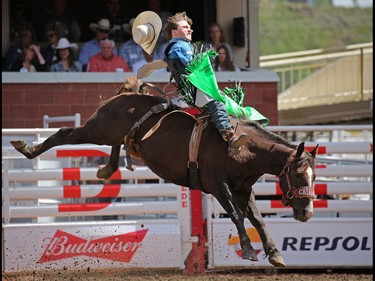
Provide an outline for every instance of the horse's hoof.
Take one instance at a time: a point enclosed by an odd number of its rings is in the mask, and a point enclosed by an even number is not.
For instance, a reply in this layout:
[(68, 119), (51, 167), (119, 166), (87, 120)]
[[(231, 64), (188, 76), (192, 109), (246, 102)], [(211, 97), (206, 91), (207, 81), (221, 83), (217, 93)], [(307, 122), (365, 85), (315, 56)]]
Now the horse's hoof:
[(34, 157), (31, 156), (31, 149), (28, 147), (26, 142), (21, 140), (16, 140), (18, 141), (10, 141), (10, 142), (15, 149), (22, 154), (27, 158), (29, 159), (33, 159)]
[(113, 172), (111, 172), (110, 168), (107, 167), (109, 166), (105, 166), (100, 168), (99, 168), (96, 175), (98, 177), (96, 178), (103, 179), (108, 179), (112, 176)]
[(108, 171), (107, 173), (103, 167), (102, 169), (100, 169), (98, 170), (96, 176), (98, 177), (96, 178), (103, 179), (108, 179)]
[(21, 150), (25, 147), (27, 146), (26, 142), (21, 140), (16, 140), (18, 141), (10, 141), (10, 142), (14, 148), (18, 149), (16, 150)]
[(277, 250), (270, 254), (268, 259), (270, 263), (276, 267), (286, 267), (286, 265), (281, 254)]
[(253, 250), (243, 250), (242, 254), (242, 258), (245, 259), (247, 259), (251, 261), (258, 261), (258, 259), (255, 251)]

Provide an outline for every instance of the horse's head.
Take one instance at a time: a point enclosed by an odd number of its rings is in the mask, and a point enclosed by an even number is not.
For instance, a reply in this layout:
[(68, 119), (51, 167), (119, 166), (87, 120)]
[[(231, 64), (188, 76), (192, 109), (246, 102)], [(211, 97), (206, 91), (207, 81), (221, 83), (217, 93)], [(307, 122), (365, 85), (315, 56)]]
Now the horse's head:
[(286, 206), (291, 206), (293, 210), (294, 219), (303, 222), (309, 221), (313, 214), (313, 201), (315, 197), (313, 186), (313, 182), (315, 179), (315, 158), (318, 146), (318, 144), (311, 152), (304, 152), (304, 142), (301, 142), (296, 151), (288, 160), (279, 176), (280, 186), (283, 192), (282, 203)]

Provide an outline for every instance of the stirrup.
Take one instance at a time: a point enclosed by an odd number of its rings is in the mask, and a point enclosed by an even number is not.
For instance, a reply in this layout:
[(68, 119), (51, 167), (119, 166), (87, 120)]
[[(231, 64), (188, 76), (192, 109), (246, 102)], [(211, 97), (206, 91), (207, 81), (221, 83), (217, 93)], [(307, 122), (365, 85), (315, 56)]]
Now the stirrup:
[(241, 147), (241, 146), (246, 144), (247, 134), (243, 133), (239, 136), (238, 137), (234, 136), (230, 139), (229, 144), (230, 148), (233, 148), (237, 149)]

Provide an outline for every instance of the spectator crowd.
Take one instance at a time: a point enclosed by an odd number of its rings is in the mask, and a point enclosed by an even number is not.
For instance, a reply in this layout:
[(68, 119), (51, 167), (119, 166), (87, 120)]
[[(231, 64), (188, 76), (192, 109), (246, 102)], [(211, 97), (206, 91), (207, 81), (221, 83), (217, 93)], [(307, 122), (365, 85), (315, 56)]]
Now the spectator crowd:
[[(23, 0), (13, 0), (11, 6), (10, 36), (12, 41), (7, 50), (2, 71), (31, 72), (135, 72), (146, 63), (164, 59), (164, 51), (169, 43), (164, 34), (161, 32), (152, 55), (145, 53), (140, 46), (133, 40), (132, 29), (134, 18), (128, 19), (120, 13), (120, 0), (106, 0), (104, 9), (97, 21), (89, 24), (89, 29), (94, 33), (91, 40), (77, 44), (82, 36), (82, 30), (75, 15), (68, 8), (69, 0), (52, 0), (51, 7), (43, 17), (44, 23), (37, 23), (37, 29), (27, 18), (25, 12), (28, 8)], [(214, 71), (241, 71), (241, 69), (233, 63), (233, 54), (231, 46), (226, 42), (223, 30), (218, 23), (212, 23), (209, 27), (206, 41), (204, 45), (205, 49), (213, 48), (218, 52), (218, 56), (212, 60)], [(147, 0), (146, 10), (151, 10), (159, 15), (164, 25), (172, 13), (161, 9), (160, 0)], [(40, 46), (35, 42), (41, 42)], [(167, 68), (160, 71), (168, 71)]]

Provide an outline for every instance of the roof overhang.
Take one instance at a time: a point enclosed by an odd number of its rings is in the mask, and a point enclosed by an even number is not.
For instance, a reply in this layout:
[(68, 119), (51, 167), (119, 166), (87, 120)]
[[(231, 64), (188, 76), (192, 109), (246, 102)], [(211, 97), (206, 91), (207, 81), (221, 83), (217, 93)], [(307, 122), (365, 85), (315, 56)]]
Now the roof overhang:
[(298, 108), (278, 111), (279, 115), (279, 125), (300, 125), (319, 124), (338, 123), (356, 121), (366, 119), (371, 119), (372, 121), (373, 115), (372, 100), (365, 100), (367, 101), (362, 101), (325, 105)]

